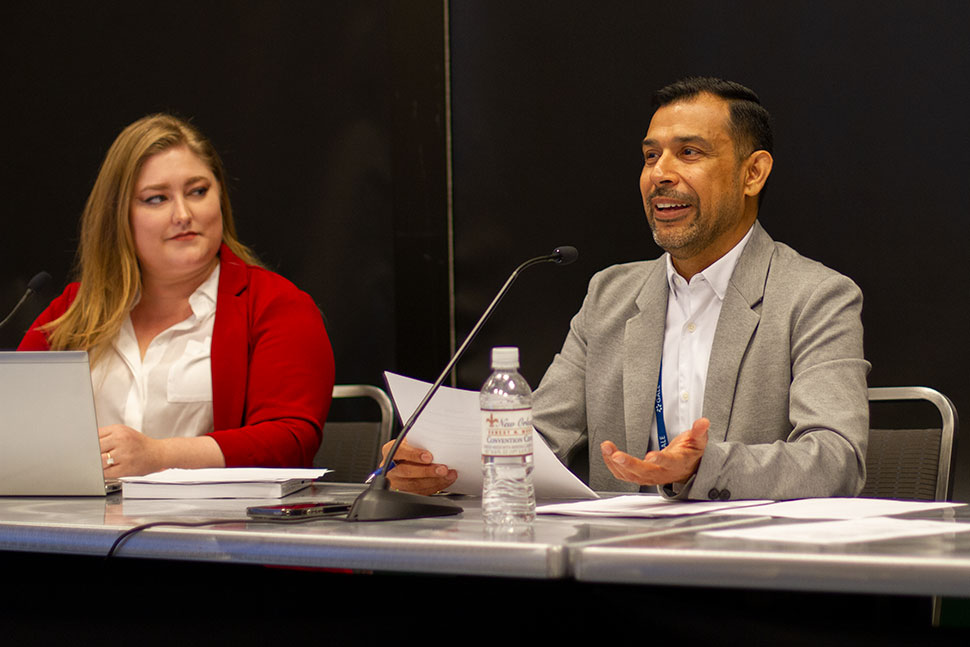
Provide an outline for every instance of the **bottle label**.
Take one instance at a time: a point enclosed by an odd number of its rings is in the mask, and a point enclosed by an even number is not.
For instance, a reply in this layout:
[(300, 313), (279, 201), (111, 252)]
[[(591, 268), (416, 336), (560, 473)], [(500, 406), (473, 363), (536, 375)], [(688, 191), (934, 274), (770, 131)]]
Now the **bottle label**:
[(533, 454), (533, 441), (532, 412), (529, 408), (516, 410), (481, 410), (482, 432), (482, 456), (524, 456)]

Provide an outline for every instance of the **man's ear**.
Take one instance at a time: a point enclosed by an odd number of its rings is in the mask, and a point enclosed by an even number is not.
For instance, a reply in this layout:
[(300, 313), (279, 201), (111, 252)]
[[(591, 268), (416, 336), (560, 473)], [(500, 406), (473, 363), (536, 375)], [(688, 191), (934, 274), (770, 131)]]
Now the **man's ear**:
[(755, 196), (760, 193), (771, 171), (773, 164), (773, 159), (770, 153), (764, 150), (757, 150), (752, 153), (745, 162), (745, 168), (742, 180), (744, 185), (744, 194), (747, 196)]

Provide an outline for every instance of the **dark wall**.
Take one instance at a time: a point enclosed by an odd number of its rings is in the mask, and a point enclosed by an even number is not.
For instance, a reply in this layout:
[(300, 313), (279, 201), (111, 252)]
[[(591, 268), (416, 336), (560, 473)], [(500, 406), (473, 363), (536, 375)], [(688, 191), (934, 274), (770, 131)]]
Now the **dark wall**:
[[(579, 309), (590, 275), (609, 264), (659, 256), (645, 221), (637, 182), (642, 163), (639, 146), (650, 119), (649, 95), (658, 87), (688, 74), (717, 75), (754, 87), (775, 118), (775, 165), (760, 220), (772, 236), (852, 277), (865, 292), (866, 353), (873, 365), (870, 385), (927, 385), (947, 393), (961, 411), (970, 412), (970, 382), (966, 377), (970, 348), (966, 326), (968, 270), (963, 256), (970, 229), (970, 124), (965, 115), (970, 102), (969, 4), (962, 2), (704, 2), (527, 2), (484, 0), (453, 3), (451, 26), (454, 128), (456, 284), (459, 337), (473, 322), (515, 263), (564, 243), (580, 248), (580, 262), (567, 268), (539, 267), (524, 275), (460, 367), (459, 383), (473, 389), (487, 374), (487, 351), (496, 344), (521, 346), (526, 376), (534, 386), (562, 343), (571, 316)], [(957, 498), (970, 498), (970, 440), (964, 432), (956, 479)]]
[[(444, 138), (442, 120), (444, 97), (442, 6), (438, 1), (413, 2), (402, 12), (400, 4), (382, 0), (254, 2), (173, 0), (164, 4), (119, 2), (87, 3), (53, 2), (19, 3), (5, 10), (1, 52), (4, 101), (0, 104), (5, 146), (1, 182), (4, 231), (0, 241), (0, 311), (12, 306), (33, 273), (46, 268), (54, 277), (53, 285), (0, 335), (0, 348), (14, 347), (34, 316), (69, 281), (79, 215), (108, 145), (125, 125), (150, 112), (170, 111), (192, 119), (217, 145), (232, 179), (230, 189), (240, 237), (254, 248), (264, 262), (310, 293), (324, 311), (336, 356), (338, 382), (380, 382), (380, 371), (398, 367), (396, 316), (414, 308), (407, 282), (399, 288), (395, 263), (421, 270), (406, 254), (414, 252), (439, 264), (445, 256), (443, 236), (427, 236), (427, 220), (442, 221), (444, 206)], [(435, 315), (443, 353), (447, 345), (447, 285), (425, 297), (446, 305)], [(400, 238), (420, 240), (399, 253)], [(422, 154), (423, 148), (440, 149), (439, 154)]]
[[(565, 268), (542, 265), (524, 274), (460, 367), (460, 385), (476, 389), (487, 372), (487, 349), (503, 343), (522, 346), (526, 375), (534, 385), (558, 349), (593, 272), (614, 263), (657, 256), (638, 196), (639, 144), (649, 121), (652, 90), (685, 74), (717, 74), (755, 87), (776, 118), (776, 163), (761, 219), (769, 234), (853, 277), (865, 291), (866, 352), (873, 365), (871, 385), (922, 384), (940, 389), (970, 412), (965, 324), (967, 270), (961, 254), (969, 231), (970, 127), (967, 122), (970, 6), (961, 1), (885, 2), (618, 2), (463, 0), (450, 4), (457, 332), (460, 340), (516, 263), (565, 243), (580, 248), (580, 262)], [(12, 306), (35, 271), (47, 268), (56, 283), (0, 336), (0, 349), (14, 346), (31, 319), (69, 278), (79, 214), (105, 150), (122, 126), (151, 111), (170, 110), (192, 118), (216, 142), (233, 179), (231, 189), (241, 235), (272, 266), (313, 295), (326, 314), (337, 357), (337, 381), (379, 383), (383, 368), (431, 379), (444, 363), (449, 341), (443, 2), (372, 0), (258, 2), (174, 0), (163, 5), (110, 1), (98, 5), (40, 1), (5, 9), (0, 48), (5, 153), (0, 176), (4, 228), (0, 241), (0, 311)], [(970, 499), (970, 440), (958, 460), (957, 497)]]

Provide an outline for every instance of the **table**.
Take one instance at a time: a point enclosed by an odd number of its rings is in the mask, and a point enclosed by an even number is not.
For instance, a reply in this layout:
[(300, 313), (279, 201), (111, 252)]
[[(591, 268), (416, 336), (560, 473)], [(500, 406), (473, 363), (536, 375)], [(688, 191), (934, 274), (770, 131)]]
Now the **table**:
[[(823, 547), (775, 543), (757, 545), (745, 541), (705, 537), (699, 531), (724, 523), (729, 518), (711, 516), (648, 520), (539, 516), (531, 532), (516, 535), (488, 533), (481, 521), (480, 500), (469, 497), (461, 502), (466, 511), (459, 516), (384, 522), (348, 523), (335, 518), (303, 524), (269, 524), (245, 521), (245, 507), (276, 500), (124, 500), (117, 494), (104, 498), (0, 497), (0, 550), (94, 556), (104, 555), (120, 532), (140, 524), (165, 520), (240, 519), (239, 523), (191, 528), (157, 526), (134, 535), (119, 548), (118, 557), (420, 573), (550, 579), (573, 578), (581, 581), (700, 586), (716, 586), (813, 591), (970, 596), (970, 533)], [(326, 483), (288, 497), (286, 501), (321, 500), (352, 501), (362, 486)], [(947, 519), (955, 523), (970, 523), (970, 507), (922, 513), (918, 518)], [(787, 523), (791, 520), (751, 517), (743, 522), (752, 525)]]
[[(245, 508), (250, 505), (273, 504), (279, 500), (123, 500), (118, 493), (105, 498), (0, 498), (0, 550), (104, 556), (119, 533), (136, 525), (163, 520), (198, 521), (209, 519), (241, 519), (237, 524), (208, 526), (199, 528), (159, 527), (146, 530), (125, 541), (116, 554), (120, 557), (286, 566), (538, 578), (563, 578), (568, 576), (567, 545), (574, 526), (541, 519), (527, 536), (487, 537), (481, 522), (476, 499), (471, 499), (468, 511), (462, 516), (389, 522), (349, 523), (336, 518), (296, 524), (272, 524), (245, 521)], [(361, 486), (342, 484), (321, 484), (286, 498), (286, 502), (318, 500), (353, 501)]]
[[(637, 537), (620, 537), (571, 548), (571, 571), (579, 581), (639, 583), (699, 586), (726, 586), (748, 588), (805, 591), (832, 591), (883, 594), (914, 594), (970, 597), (970, 533), (955, 533), (951, 535), (889, 540), (867, 543), (827, 546), (773, 542), (757, 543), (735, 539), (708, 537), (693, 531), (673, 533), (650, 533)], [(954, 523), (970, 523), (970, 509), (965, 507), (907, 516), (926, 519), (948, 520)], [(751, 519), (751, 525), (802, 523), (796, 520), (776, 519)]]
[[(697, 603), (712, 625), (696, 624), (688, 630), (707, 639), (732, 626), (751, 635), (796, 629), (801, 634), (840, 630), (824, 640), (842, 637), (848, 642), (871, 630), (867, 617), (894, 620), (879, 641), (926, 630), (929, 616), (929, 594), (970, 597), (970, 537), (963, 535), (881, 542), (853, 547), (758, 546), (739, 541), (712, 539), (698, 533), (716, 521), (707, 516), (650, 521), (540, 516), (530, 533), (496, 536), (483, 529), (477, 498), (461, 500), (465, 512), (458, 516), (388, 522), (349, 523), (334, 519), (294, 525), (273, 525), (245, 522), (198, 528), (160, 527), (137, 533), (120, 546), (116, 560), (100, 560), (119, 533), (138, 524), (166, 519), (185, 521), (241, 518), (248, 501), (143, 501), (108, 498), (0, 498), (0, 564), (54, 572), (74, 610), (65, 620), (72, 630), (103, 638), (110, 618), (92, 610), (95, 602), (80, 603), (89, 592), (116, 589), (128, 592), (114, 613), (153, 633), (171, 630), (172, 625), (159, 609), (176, 608), (184, 639), (211, 631), (212, 613), (226, 620), (220, 631), (236, 645), (279, 639), (289, 613), (333, 621), (389, 613), (386, 604), (391, 599), (406, 604), (395, 613), (399, 622), (440, 603), (479, 613), (512, 594), (529, 606), (526, 612), (553, 619), (563, 638), (577, 638), (569, 621), (603, 613), (635, 618), (660, 604), (677, 609)], [(28, 601), (51, 596), (49, 581), (35, 577), (0, 603), (27, 631), (52, 620)], [(321, 483), (286, 500), (352, 500), (361, 486)], [(770, 628), (748, 610), (778, 606), (770, 615), (784, 618), (784, 608), (799, 610)], [(452, 621), (455, 631), (465, 631), (469, 616), (435, 614), (435, 626)], [(825, 605), (827, 625), (816, 625), (815, 615), (802, 609)], [(285, 630), (292, 640), (304, 639), (302, 624)], [(378, 591), (379, 607), (359, 605), (373, 591)], [(953, 523), (970, 522), (970, 512), (953, 514)], [(786, 522), (754, 517), (751, 524)], [(904, 631), (898, 627), (904, 616), (912, 616)], [(198, 609), (184, 598), (205, 600)], [(341, 575), (341, 570), (374, 575)]]

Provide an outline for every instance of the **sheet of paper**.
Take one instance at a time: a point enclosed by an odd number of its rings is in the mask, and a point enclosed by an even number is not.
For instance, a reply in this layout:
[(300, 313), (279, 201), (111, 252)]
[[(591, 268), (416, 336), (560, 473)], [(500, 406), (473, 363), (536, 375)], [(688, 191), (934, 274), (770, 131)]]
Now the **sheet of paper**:
[(704, 536), (760, 541), (809, 543), (814, 544), (842, 544), (921, 536), (942, 535), (953, 533), (970, 531), (970, 524), (923, 520), (890, 518), (886, 517), (872, 517), (868, 518), (828, 521), (706, 531), (699, 534)]
[[(431, 451), (435, 462), (448, 465), (458, 472), (458, 479), (448, 490), (452, 492), (480, 496), (482, 489), (480, 406), (478, 392), (442, 386), (429, 403), (408, 436), (408, 444)], [(564, 466), (556, 457), (539, 434), (534, 433), (534, 464), (533, 477), (537, 498), (597, 498), (596, 494)], [(430, 387), (429, 383), (385, 371), (385, 377), (403, 424), (407, 421)]]
[(188, 484), (263, 482), (267, 483), (276, 482), (284, 482), (291, 479), (317, 479), (332, 470), (325, 469), (253, 468), (218, 468), (184, 469), (173, 468), (142, 476), (121, 477), (120, 481), (131, 483)]
[(781, 501), (748, 509), (736, 509), (721, 511), (717, 514), (753, 514), (757, 515), (801, 519), (858, 519), (870, 517), (879, 517), (962, 506), (964, 503), (908, 501), (885, 499), (853, 498), (816, 498), (785, 501)]
[(540, 514), (553, 514), (577, 516), (603, 517), (650, 518), (693, 515), (733, 508), (770, 503), (770, 501), (672, 501), (656, 495), (625, 495), (589, 501), (545, 505), (537, 507), (536, 512)]

